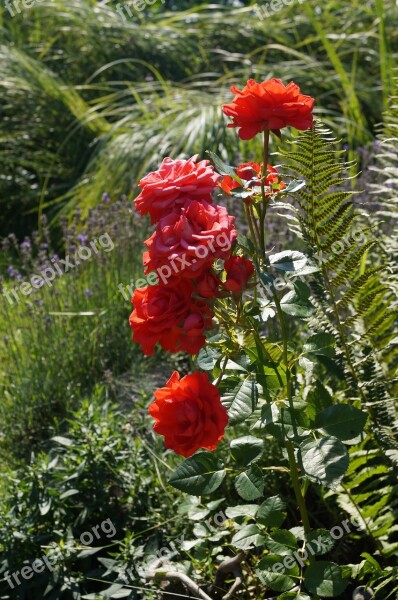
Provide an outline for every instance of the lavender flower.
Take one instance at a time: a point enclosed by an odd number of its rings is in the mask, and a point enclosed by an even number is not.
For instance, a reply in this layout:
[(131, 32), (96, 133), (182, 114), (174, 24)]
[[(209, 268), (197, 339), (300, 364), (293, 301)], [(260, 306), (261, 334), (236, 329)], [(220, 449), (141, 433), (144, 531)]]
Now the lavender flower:
[(86, 244), (88, 242), (88, 238), (86, 234), (84, 233), (82, 233), (77, 236), (77, 240), (82, 244)]
[(16, 269), (11, 265), (7, 268), (8, 275), (10, 279), (15, 279), (20, 280), (21, 278), (21, 276), (18, 270)]

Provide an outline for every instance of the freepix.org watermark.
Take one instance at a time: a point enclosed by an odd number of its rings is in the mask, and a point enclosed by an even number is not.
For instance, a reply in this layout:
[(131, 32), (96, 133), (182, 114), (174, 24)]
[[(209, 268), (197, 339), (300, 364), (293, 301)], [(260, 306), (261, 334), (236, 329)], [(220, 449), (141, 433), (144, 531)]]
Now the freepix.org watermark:
[(137, 12), (143, 12), (148, 6), (152, 6), (158, 4), (165, 4), (165, 0), (131, 0), (130, 2), (122, 3), (118, 3), (115, 8), (115, 10), (125, 22), (128, 20), (126, 13), (130, 18), (134, 18), (134, 14), (131, 9), (133, 9)]
[(90, 260), (94, 254), (98, 254), (102, 250), (105, 252), (111, 252), (114, 248), (114, 243), (107, 232), (97, 239), (92, 240), (89, 246), (80, 246), (76, 251), (73, 257), (67, 255), (64, 260), (56, 257), (51, 260), (51, 264), (44, 267), (39, 274), (35, 274), (31, 276), (29, 281), (25, 281), (11, 288), (4, 288), (2, 294), (11, 305), (21, 302), (19, 294), (26, 296), (30, 296), (34, 289), (39, 289), (46, 285), (52, 287), (54, 281), (58, 278), (78, 267), (81, 263)]
[[(116, 11), (124, 21), (128, 21), (128, 17), (135, 18), (132, 9), (139, 13), (145, 11), (148, 6), (152, 6), (158, 4), (165, 4), (165, 0), (132, 0), (124, 3), (118, 3), (115, 8)], [(45, 1), (46, 0), (5, 0), (4, 4), (10, 15), (12, 17), (25, 11)]]
[(141, 278), (137, 280), (133, 280), (129, 285), (119, 284), (118, 288), (126, 301), (130, 301), (135, 289), (145, 287), (149, 285), (157, 285), (160, 281), (166, 286), (171, 277), (181, 272), (187, 267), (188, 268), (198, 260), (204, 260), (209, 256), (210, 252), (214, 253), (219, 249), (227, 251), (231, 249), (232, 245), (227, 233), (223, 232), (215, 237), (216, 249), (213, 240), (209, 240), (206, 245), (197, 246), (194, 250), (196, 258), (189, 260), (186, 253), (173, 259), (169, 257), (169, 264), (163, 266), (152, 272), (145, 278)]
[[(11, 589), (14, 589), (16, 585), (21, 585), (22, 581), (20, 580), (28, 580), (32, 579), (34, 575), (42, 573), (47, 568), (51, 573), (62, 556), (54, 552), (52, 556), (44, 555), (40, 558), (34, 560), (31, 565), (26, 565), (22, 567), (20, 571), (14, 571), (11, 575), (9, 571), (4, 572), (4, 580), (7, 582)], [(95, 540), (99, 540), (104, 534), (109, 540), (116, 535), (116, 529), (112, 521), (108, 518), (99, 525), (93, 527), (92, 529), (81, 534), (80, 539), (81, 544), (85, 547), (90, 546)]]
[(17, 14), (19, 14), (25, 10), (29, 9), (40, 3), (46, 0), (5, 0), (5, 7), (8, 11), (11, 17), (13, 17)]
[(307, 0), (271, 0), (268, 2), (260, 5), (258, 3), (253, 7), (256, 13), (260, 20), (263, 20), (282, 10), (285, 6), (289, 6), (297, 2), (300, 4), (304, 3)]
[[(307, 560), (310, 556), (314, 556), (318, 554), (325, 554), (329, 549), (328, 543), (325, 543), (323, 536), (321, 534), (318, 538), (313, 540), (302, 549), (286, 555), (280, 562), (273, 564), (272, 569), (273, 573), (280, 575), (293, 568), (296, 563), (302, 568), (304, 567)], [(352, 517), (351, 519), (347, 519), (339, 525), (333, 527), (329, 532), (330, 538), (334, 541), (340, 540), (347, 534), (351, 533), (353, 527), (359, 531), (366, 529), (366, 523)]]

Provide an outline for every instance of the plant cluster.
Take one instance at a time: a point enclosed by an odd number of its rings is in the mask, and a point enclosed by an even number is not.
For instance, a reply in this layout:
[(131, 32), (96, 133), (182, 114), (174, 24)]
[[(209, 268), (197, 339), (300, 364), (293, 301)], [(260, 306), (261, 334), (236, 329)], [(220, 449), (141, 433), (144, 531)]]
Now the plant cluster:
[[(238, 518), (227, 565), (236, 578), (226, 597), (263, 597), (294, 598), (301, 600), (340, 597), (360, 583), (367, 597), (394, 598), (396, 566), (387, 559), (397, 547), (391, 528), (391, 509), (384, 511), (381, 525), (357, 493), (356, 486), (366, 480), (371, 490), (376, 468), (387, 475), (389, 458), (396, 469), (396, 440), (387, 431), (388, 424), (396, 426), (396, 408), (391, 397), (395, 384), (380, 370), (381, 341), (386, 349), (395, 343), (397, 306), (393, 299), (393, 284), (383, 281), (383, 266), (369, 264), (376, 241), (370, 228), (362, 226), (345, 187), (344, 169), (329, 130), (313, 119), (314, 98), (302, 95), (298, 86), (273, 79), (260, 83), (250, 80), (242, 90), (233, 87), (234, 100), (223, 107), (242, 139), (263, 138), (263, 164), (245, 163), (234, 169), (210, 153), (219, 176), (218, 186), (244, 207), (249, 235), (236, 234), (231, 216), (219, 219), (220, 207), (209, 203), (209, 190), (216, 185), (212, 168), (205, 162), (165, 160), (160, 169), (142, 179), (135, 207), (142, 213), (150, 212), (157, 225), (143, 260), (148, 272), (179, 262), (183, 253), (191, 258), (166, 281), (137, 291), (133, 298), (134, 311), (130, 319), (135, 338), (147, 352), (157, 342), (174, 353), (182, 349), (198, 355), (197, 364), (200, 370), (181, 378), (176, 371), (164, 387), (157, 390), (148, 411), (155, 420), (154, 430), (163, 436), (166, 447), (186, 457), (169, 480), (174, 487), (195, 496), (212, 496), (232, 483), (241, 504), (227, 507), (227, 515)], [(324, 499), (333, 496), (352, 518), (346, 532), (351, 533), (354, 522), (369, 538), (375, 556), (360, 552), (363, 561), (339, 564), (332, 558), (338, 537), (334, 535), (340, 521), (328, 530), (320, 519), (313, 519), (308, 500), (315, 485)], [(286, 250), (277, 253), (267, 250), (265, 222), (274, 210), (280, 212), (299, 239), (303, 250)], [(290, 479), (296, 510), (294, 526), (283, 527), (286, 498), (267, 497), (265, 471), (285, 472)], [(271, 136), (277, 140), (288, 125), (302, 131), (289, 149), (280, 151), (279, 176), (268, 162)], [(277, 464), (263, 466), (261, 460), (270, 437), (281, 445)], [(217, 456), (215, 449), (222, 439), (227, 422), (229, 450)], [(165, 561), (152, 576), (162, 579), (175, 569)], [(227, 257), (214, 240), (219, 231), (229, 240)], [(288, 278), (282, 295), (275, 283), (281, 274)], [(305, 338), (295, 336), (297, 318), (302, 322)], [(207, 585), (204, 598), (218, 597), (218, 591)], [(336, 251), (336, 243), (347, 242), (344, 251)], [(388, 402), (390, 413), (380, 405), (381, 398)], [(212, 278), (213, 285), (204, 284), (201, 277)], [(363, 237), (352, 235), (355, 225)], [(207, 317), (211, 309), (213, 317), (212, 328)], [(379, 509), (389, 503), (380, 499)], [(193, 585), (180, 576), (190, 590)]]

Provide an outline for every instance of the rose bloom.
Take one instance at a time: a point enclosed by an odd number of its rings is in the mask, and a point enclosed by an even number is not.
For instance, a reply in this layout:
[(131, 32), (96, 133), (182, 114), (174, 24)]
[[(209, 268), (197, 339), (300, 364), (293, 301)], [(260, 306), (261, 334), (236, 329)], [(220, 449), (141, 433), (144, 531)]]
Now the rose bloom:
[(161, 219), (154, 234), (144, 243), (149, 250), (144, 253), (143, 260), (146, 274), (154, 270), (183, 278), (197, 278), (206, 270), (210, 268), (215, 259), (225, 259), (230, 256), (232, 245), (236, 240), (237, 232), (234, 226), (235, 217), (230, 217), (224, 207), (203, 202), (193, 201), (187, 207), (182, 209), (181, 214), (171, 214)]
[(209, 299), (217, 297), (219, 294), (219, 290), (221, 283), (220, 279), (217, 276), (210, 272), (205, 272), (196, 282), (196, 290), (199, 295), (203, 298)]
[[(258, 164), (253, 162), (249, 162), (239, 165), (236, 169), (236, 173), (240, 178), (240, 179), (245, 181), (249, 181), (253, 179), (258, 178), (261, 172), (262, 164)], [(226, 194), (231, 195), (231, 190), (242, 187), (235, 179), (228, 175), (223, 177), (221, 181), (218, 185)]]
[(234, 120), (228, 127), (239, 127), (238, 135), (243, 140), (250, 140), (259, 133), (267, 129), (280, 133), (280, 129), (286, 126), (291, 126), (301, 130), (308, 130), (314, 122), (312, 112), (315, 101), (312, 97), (301, 94), (298, 86), (291, 81), (286, 87), (281, 80), (274, 78), (259, 84), (251, 78), (242, 90), (231, 86), (231, 91), (236, 94), (231, 104), (225, 104), (222, 108), (224, 113)]
[(187, 458), (201, 448), (209, 450), (215, 450), (218, 443), (223, 437), (228, 420), (227, 412), (221, 403), (219, 390), (209, 380), (207, 374), (196, 372), (180, 379), (179, 373), (175, 371), (165, 386), (154, 393), (155, 401), (149, 406), (149, 413), (155, 420), (154, 431), (164, 437), (164, 442), (166, 447)]
[(138, 184), (142, 191), (135, 200), (136, 209), (141, 215), (149, 214), (152, 224), (157, 222), (164, 216), (183, 207), (192, 200), (202, 200), (208, 202), (212, 201), (212, 193), (220, 176), (216, 173), (208, 160), (196, 162), (198, 154), (187, 160), (174, 160), (166, 157), (157, 171), (149, 173)]
[(156, 344), (159, 343), (163, 349), (172, 352), (185, 351), (190, 354), (197, 354), (205, 344), (206, 340), (204, 334), (205, 330), (211, 327), (212, 321), (212, 310), (202, 301), (193, 298), (194, 286), (191, 281), (184, 280), (177, 286), (152, 286), (136, 289), (132, 300), (134, 309), (130, 317), (130, 325), (133, 331), (133, 339), (142, 346), (144, 354), (152, 356)]
[(224, 266), (227, 276), (224, 286), (226, 289), (234, 293), (239, 293), (245, 288), (250, 278), (254, 272), (254, 266), (251, 260), (245, 258), (245, 257), (234, 256), (225, 262)]
[[(259, 164), (251, 162), (237, 166), (236, 172), (242, 181), (250, 181), (257, 178), (258, 180), (257, 186), (262, 182), (260, 181), (261, 171), (263, 167), (263, 163)], [(267, 176), (264, 181), (267, 195), (273, 191), (273, 185), (275, 184), (279, 185), (279, 189), (284, 189), (285, 185), (279, 178), (277, 171), (274, 167), (268, 164), (267, 167)], [(218, 185), (227, 195), (231, 195), (231, 191), (242, 186), (230, 176), (224, 176), (222, 180)]]

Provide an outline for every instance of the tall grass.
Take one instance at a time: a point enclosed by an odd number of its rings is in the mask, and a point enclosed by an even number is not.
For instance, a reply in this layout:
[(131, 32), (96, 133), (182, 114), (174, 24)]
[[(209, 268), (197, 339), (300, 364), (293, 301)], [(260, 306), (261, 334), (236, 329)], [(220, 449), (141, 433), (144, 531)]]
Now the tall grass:
[(2, 95), (0, 134), (0, 171), (5, 207), (0, 223), (0, 233), (7, 234), (10, 221), (23, 233), (44, 210), (52, 217), (83, 202), (87, 207), (95, 204), (107, 181), (116, 193), (129, 193), (141, 174), (156, 164), (161, 156), (194, 153), (209, 148), (222, 153), (239, 148), (235, 134), (227, 132), (218, 105), (228, 97), (231, 83), (241, 85), (248, 77), (263, 78), (276, 76), (286, 80), (294, 79), (317, 100), (317, 112), (352, 148), (370, 140), (390, 87), (392, 65), (397, 54), (398, 17), (394, 0), (384, 0), (344, 3), (336, 1), (294, 3), (260, 21), (252, 6), (236, 8), (207, 3), (184, 10), (156, 10), (138, 14), (135, 20), (123, 21), (109, 5), (81, 0), (43, 2), (13, 18), (2, 8), (0, 77)]
[[(108, 204), (106, 195), (105, 201), (89, 213), (84, 229), (80, 223), (80, 213), (77, 213), (71, 225), (64, 224), (63, 238), (65, 254), (76, 267), (26, 296), (20, 291), (13, 295), (12, 289), (20, 290), (21, 284), (51, 265), (54, 252), (50, 247), (49, 233), (44, 222), (43, 233), (48, 242), (40, 242), (38, 234), (20, 243), (11, 235), (3, 244), (3, 256), (8, 257), (8, 275), (0, 285), (9, 296), (0, 294), (0, 386), (2, 401), (0, 407), (0, 451), (7, 449), (18, 455), (28, 454), (55, 431), (67, 412), (79, 405), (80, 399), (98, 383), (130, 370), (137, 376), (137, 387), (144, 387), (145, 362), (136, 355), (128, 324), (129, 296), (123, 297), (119, 288), (142, 276), (142, 267), (140, 263), (142, 231), (138, 231), (129, 203), (125, 201)], [(90, 248), (95, 239), (98, 251), (85, 262), (76, 258), (80, 247)]]

